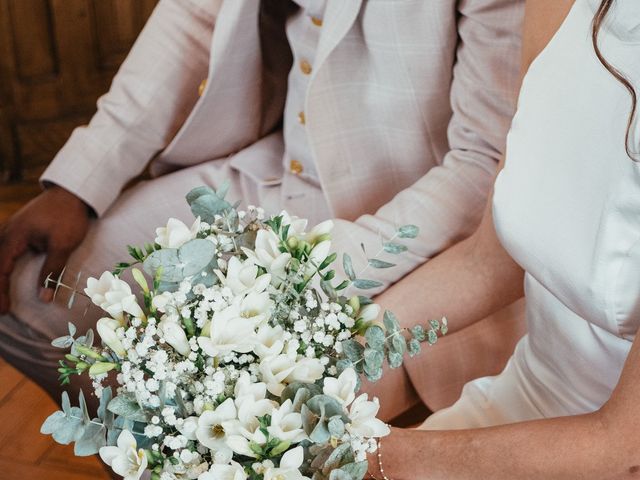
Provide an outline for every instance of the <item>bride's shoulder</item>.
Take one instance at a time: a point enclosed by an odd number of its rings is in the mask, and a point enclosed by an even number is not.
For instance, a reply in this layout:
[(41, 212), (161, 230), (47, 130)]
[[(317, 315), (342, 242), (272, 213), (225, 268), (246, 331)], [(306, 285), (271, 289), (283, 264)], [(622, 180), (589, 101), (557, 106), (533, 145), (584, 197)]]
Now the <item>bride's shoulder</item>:
[[(526, 6), (523, 36), (523, 67), (525, 72), (535, 58), (542, 52), (558, 30), (571, 10), (574, 4), (574, 0), (526, 0)], [(584, 0), (575, 0), (579, 2)]]

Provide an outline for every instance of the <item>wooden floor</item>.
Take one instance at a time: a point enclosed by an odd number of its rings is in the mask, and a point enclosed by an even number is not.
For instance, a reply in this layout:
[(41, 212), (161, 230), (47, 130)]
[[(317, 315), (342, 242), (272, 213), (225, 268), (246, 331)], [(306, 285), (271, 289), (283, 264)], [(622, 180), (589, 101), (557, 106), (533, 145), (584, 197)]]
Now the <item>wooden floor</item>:
[[(39, 434), (40, 426), (46, 417), (57, 409), (56, 405), (41, 389), (10, 366), (0, 359), (0, 480), (105, 480), (109, 478), (102, 466), (100, 460), (95, 457), (81, 458), (73, 456), (73, 447), (57, 445), (50, 437)], [(4, 221), (14, 212), (39, 192), (39, 188), (36, 182), (32, 181), (14, 185), (0, 185), (0, 223)]]

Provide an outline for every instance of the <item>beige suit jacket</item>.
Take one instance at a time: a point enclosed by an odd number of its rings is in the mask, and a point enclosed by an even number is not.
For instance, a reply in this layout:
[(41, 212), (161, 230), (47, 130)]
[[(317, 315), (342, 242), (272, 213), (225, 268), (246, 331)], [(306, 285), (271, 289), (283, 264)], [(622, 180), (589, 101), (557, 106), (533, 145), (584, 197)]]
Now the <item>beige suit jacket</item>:
[[(380, 238), (391, 237), (397, 226), (410, 223), (420, 226), (420, 235), (407, 243), (410, 252), (398, 258), (381, 257), (399, 264), (397, 268), (366, 272), (366, 276), (384, 282), (384, 288), (474, 230), (481, 216), (505, 142), (518, 88), (523, 0), (328, 0), (319, 46), (305, 103), (306, 123), (310, 143), (328, 205), (337, 221), (334, 250), (351, 252), (358, 272), (365, 268), (367, 258), (359, 254), (361, 243), (371, 257), (380, 250)], [(77, 128), (41, 179), (61, 185), (81, 197), (101, 216), (117, 198), (125, 185), (150, 165), (154, 175), (230, 156), (280, 128), (291, 56), (284, 32), (284, 20), (291, 3), (280, 0), (161, 0), (107, 93), (98, 102), (98, 111), (88, 126)], [(234, 165), (259, 183), (278, 183), (286, 172), (277, 164), (251, 159)], [(201, 97), (197, 89), (205, 77), (209, 79)]]

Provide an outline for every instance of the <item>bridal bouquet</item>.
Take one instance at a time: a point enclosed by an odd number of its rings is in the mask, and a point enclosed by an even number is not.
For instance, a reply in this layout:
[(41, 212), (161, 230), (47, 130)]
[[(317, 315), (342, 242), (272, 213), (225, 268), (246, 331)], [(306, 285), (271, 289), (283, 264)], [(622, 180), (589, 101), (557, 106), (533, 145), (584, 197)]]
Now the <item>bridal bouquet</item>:
[[(72, 406), (68, 394), (62, 394), (62, 409), (46, 419), (41, 430), (63, 444), (75, 443), (75, 455), (98, 455), (126, 480), (138, 480), (147, 469), (152, 479), (245, 480), (360, 480), (367, 471), (366, 453), (376, 451), (376, 438), (389, 434), (389, 428), (377, 418), (378, 400), (359, 393), (361, 374), (371, 381), (380, 380), (385, 358), (393, 369), (401, 365), (405, 354), (416, 355), (424, 342), (432, 345), (447, 328), (445, 319), (403, 331), (391, 312), (385, 312), (383, 322), (376, 322), (381, 308), (365, 296), (344, 296), (347, 289), (369, 289), (381, 285), (356, 274), (347, 254), (341, 259), (347, 278), (337, 283), (334, 265), (338, 255), (331, 252), (331, 220), (308, 229), (306, 221), (285, 214), (265, 220), (262, 209), (249, 206), (245, 212), (225, 200), (225, 191), (201, 186), (186, 196), (196, 220), (190, 227), (174, 218), (156, 232), (155, 244), (128, 248), (133, 261), (118, 264), (116, 270), (88, 280), (84, 293), (107, 314), (97, 322), (98, 345), (91, 330), (78, 337), (72, 323), (68, 335), (54, 340), (53, 345), (71, 350), (60, 363), (61, 383), (68, 384), (72, 375), (89, 375), (100, 404), (96, 418), (90, 416), (84, 395), (80, 394), (78, 406)], [(383, 240), (381, 251), (398, 254), (406, 250), (399, 239), (416, 237), (417, 227), (403, 225), (392, 239)], [(370, 257), (367, 268), (390, 268), (394, 264)], [(57, 279), (57, 288), (69, 288), (78, 293)], [(107, 384), (117, 385), (115, 394)]]

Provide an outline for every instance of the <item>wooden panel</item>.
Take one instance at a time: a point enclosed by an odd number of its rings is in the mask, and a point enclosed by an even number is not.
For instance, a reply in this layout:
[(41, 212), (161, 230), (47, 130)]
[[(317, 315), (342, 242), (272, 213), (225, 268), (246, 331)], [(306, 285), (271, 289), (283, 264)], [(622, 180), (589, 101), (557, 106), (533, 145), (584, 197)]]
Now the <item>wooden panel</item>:
[(14, 51), (19, 78), (24, 81), (32, 81), (42, 76), (55, 75), (57, 64), (55, 56), (55, 42), (53, 34), (49, 4), (47, 0), (11, 0), (9, 4), (10, 19), (12, 27)]
[(95, 110), (96, 99), (108, 90), (112, 78), (158, 0), (0, 0), (0, 177), (20, 178), (22, 169), (47, 164), (65, 141), (75, 125), (87, 122)]

